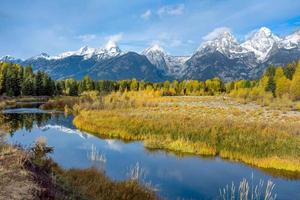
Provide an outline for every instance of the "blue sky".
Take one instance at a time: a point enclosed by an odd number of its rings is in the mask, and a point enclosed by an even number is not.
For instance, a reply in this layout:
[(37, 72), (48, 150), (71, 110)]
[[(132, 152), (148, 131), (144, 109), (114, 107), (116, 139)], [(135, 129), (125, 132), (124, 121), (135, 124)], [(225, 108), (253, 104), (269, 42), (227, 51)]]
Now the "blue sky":
[(85, 45), (93, 47), (101, 47), (109, 40), (117, 41), (121, 49), (126, 51), (130, 50), (140, 52), (151, 44), (158, 43), (170, 53), (176, 55), (189, 55), (203, 42), (203, 38), (216, 28), (228, 27), (241, 42), (248, 33), (263, 26), (269, 27), (275, 33), (279, 35), (285, 35), (300, 28), (300, 0), (194, 0), (87, 0), (1, 0), (0, 5), (0, 56), (9, 55), (22, 58), (26, 58), (44, 52), (55, 55), (64, 51), (75, 50)]

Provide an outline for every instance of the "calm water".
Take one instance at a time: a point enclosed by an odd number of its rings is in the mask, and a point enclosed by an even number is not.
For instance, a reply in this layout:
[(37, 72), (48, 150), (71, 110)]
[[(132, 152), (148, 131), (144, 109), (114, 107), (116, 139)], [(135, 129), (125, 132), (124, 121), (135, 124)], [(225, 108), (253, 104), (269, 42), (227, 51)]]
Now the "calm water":
[[(64, 168), (87, 168), (92, 166), (101, 168), (105, 170), (107, 175), (113, 179), (118, 180), (128, 179), (130, 169), (138, 163), (144, 172), (143, 181), (149, 183), (156, 188), (159, 194), (166, 199), (217, 199), (219, 194), (219, 188), (223, 187), (227, 184), (231, 184), (233, 180), (237, 185), (242, 178), (246, 178), (250, 180), (253, 172), (255, 182), (262, 178), (265, 182), (270, 179), (275, 183), (275, 189), (278, 199), (290, 200), (300, 199), (300, 179), (292, 178), (277, 177), (272, 173), (265, 172), (239, 163), (227, 161), (217, 158), (204, 158), (193, 156), (188, 156), (180, 157), (164, 151), (149, 151), (144, 148), (142, 142), (137, 142), (125, 143), (119, 140), (105, 139), (101, 139), (80, 131), (75, 128), (72, 123), (73, 116), (64, 117), (64, 115), (45, 112), (38, 109), (32, 109), (22, 108), (5, 111), (6, 120), (11, 126), (11, 134), (7, 138), (9, 142), (28, 146), (32, 145), (37, 138), (41, 136), (46, 138), (48, 145), (54, 147), (54, 153), (50, 156)], [(92, 155), (101, 154), (106, 160), (106, 162), (96, 161), (92, 159)]]

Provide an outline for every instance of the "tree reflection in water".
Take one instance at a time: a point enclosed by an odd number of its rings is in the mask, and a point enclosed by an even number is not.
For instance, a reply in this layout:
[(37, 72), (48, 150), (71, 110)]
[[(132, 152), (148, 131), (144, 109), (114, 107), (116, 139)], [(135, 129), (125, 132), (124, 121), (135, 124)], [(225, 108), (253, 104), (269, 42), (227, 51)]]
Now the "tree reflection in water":
[(20, 114), (16, 113), (0, 113), (0, 129), (3, 131), (12, 135), (18, 130), (23, 128), (30, 132), (34, 126), (40, 127), (43, 126), (51, 119), (52, 115), (54, 115), (54, 117), (58, 117), (58, 115), (47, 113), (24, 113)]

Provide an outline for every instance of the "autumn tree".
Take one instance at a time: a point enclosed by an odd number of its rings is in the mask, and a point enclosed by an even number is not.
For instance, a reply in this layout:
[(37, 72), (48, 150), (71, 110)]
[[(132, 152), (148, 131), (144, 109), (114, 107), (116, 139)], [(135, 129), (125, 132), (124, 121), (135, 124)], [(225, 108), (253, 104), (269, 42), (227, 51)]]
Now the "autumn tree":
[(285, 94), (287, 94), (289, 93), (290, 81), (291, 80), (287, 79), (284, 73), (284, 71), (282, 67), (278, 67), (276, 70), (274, 78), (275, 84), (276, 86), (275, 93), (277, 97), (281, 97)]
[(291, 82), (290, 91), (291, 95), (294, 101), (295, 100), (300, 100), (300, 59), (297, 64), (296, 70), (293, 76), (293, 78)]

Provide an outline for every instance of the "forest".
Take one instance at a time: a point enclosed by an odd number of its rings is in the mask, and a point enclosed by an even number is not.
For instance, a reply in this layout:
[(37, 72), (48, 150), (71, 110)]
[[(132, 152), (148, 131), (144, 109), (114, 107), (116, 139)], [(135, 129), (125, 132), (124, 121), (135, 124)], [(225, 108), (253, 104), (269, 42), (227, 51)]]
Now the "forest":
[(132, 91), (159, 91), (164, 96), (197, 96), (225, 94), (245, 100), (260, 101), (265, 101), (272, 98), (285, 98), (293, 100), (300, 100), (300, 61), (282, 66), (270, 66), (259, 80), (239, 80), (225, 83), (218, 78), (215, 78), (204, 81), (192, 80), (184, 80), (180, 81), (176, 80), (157, 83), (153, 83), (136, 80), (137, 79), (116, 81), (108, 80), (93, 80), (87, 76), (80, 80), (70, 79), (53, 81), (45, 72), (38, 71), (34, 73), (31, 66), (23, 67), (17, 64), (5, 63), (0, 63), (0, 95), (13, 96), (55, 96), (60, 95), (73, 96), (77, 96), (86, 91), (91, 91), (95, 90), (104, 93)]

